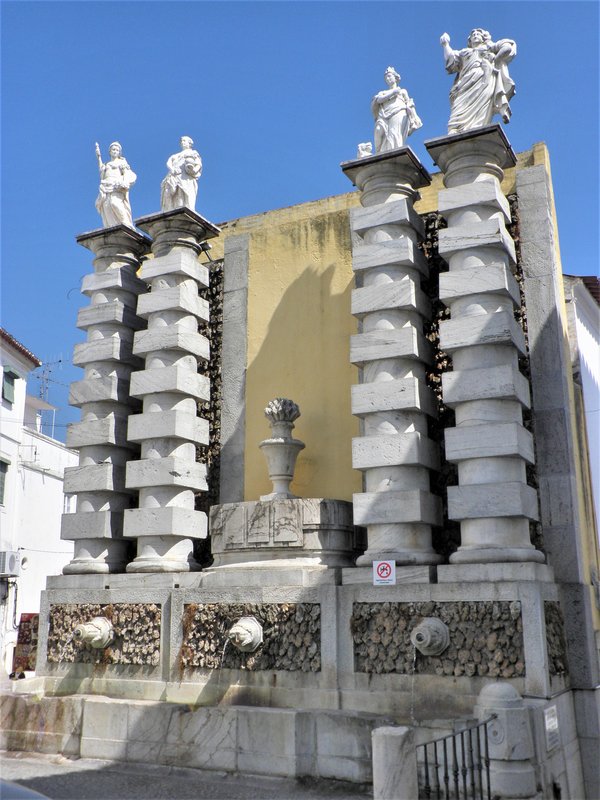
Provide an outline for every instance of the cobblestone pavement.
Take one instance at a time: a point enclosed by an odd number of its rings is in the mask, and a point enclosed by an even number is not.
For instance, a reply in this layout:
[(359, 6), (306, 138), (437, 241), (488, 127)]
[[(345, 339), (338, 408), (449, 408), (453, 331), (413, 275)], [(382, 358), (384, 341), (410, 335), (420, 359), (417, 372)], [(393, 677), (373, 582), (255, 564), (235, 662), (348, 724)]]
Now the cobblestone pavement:
[(31, 788), (54, 800), (328, 800), (369, 800), (372, 796), (371, 788), (334, 781), (317, 781), (313, 779), (294, 780), (222, 773), (147, 764), (136, 764), (90, 759), (71, 759), (60, 756), (17, 752), (0, 752), (2, 779)]

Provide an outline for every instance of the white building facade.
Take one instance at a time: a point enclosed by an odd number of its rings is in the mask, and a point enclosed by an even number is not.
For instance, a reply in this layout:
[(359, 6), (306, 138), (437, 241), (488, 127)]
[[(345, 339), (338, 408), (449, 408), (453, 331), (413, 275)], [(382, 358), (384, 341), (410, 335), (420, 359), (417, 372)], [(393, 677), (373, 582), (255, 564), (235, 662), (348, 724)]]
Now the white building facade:
[(12, 658), (21, 614), (38, 613), (40, 605), (40, 596), (48, 575), (59, 574), (72, 556), (73, 544), (60, 540), (60, 523), (65, 501), (63, 497), (63, 477), (65, 467), (75, 465), (78, 460), (76, 452), (41, 432), (41, 412), (53, 408), (43, 401), (27, 394), (26, 386), (28, 374), (42, 363), (39, 359), (5, 330), (0, 329), (1, 402), (0, 419), (0, 664), (7, 673), (12, 672)]

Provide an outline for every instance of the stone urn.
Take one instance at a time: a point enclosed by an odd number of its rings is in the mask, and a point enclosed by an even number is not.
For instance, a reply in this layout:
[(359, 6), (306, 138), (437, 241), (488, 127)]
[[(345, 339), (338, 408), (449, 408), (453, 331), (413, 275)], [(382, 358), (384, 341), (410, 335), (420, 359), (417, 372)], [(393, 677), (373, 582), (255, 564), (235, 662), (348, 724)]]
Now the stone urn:
[(260, 500), (288, 499), (297, 497), (289, 491), (289, 486), (293, 478), (298, 453), (305, 447), (304, 443), (292, 437), (293, 422), (300, 416), (299, 406), (292, 401), (284, 398), (277, 398), (269, 402), (264, 412), (271, 426), (271, 438), (264, 440), (259, 445), (267, 461), (269, 476), (273, 484), (273, 492), (268, 495), (261, 496)]

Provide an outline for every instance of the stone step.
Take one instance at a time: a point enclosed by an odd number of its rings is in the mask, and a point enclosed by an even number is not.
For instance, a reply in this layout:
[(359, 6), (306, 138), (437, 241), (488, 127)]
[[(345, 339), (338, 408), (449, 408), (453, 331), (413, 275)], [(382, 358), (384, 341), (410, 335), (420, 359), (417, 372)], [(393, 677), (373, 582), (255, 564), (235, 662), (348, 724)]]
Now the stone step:
[(537, 493), (535, 489), (521, 482), (511, 482), (501, 483), (496, 482), (489, 484), (479, 484), (455, 486), (448, 486), (448, 518), (458, 520), (503, 517), (523, 517), (533, 520), (538, 520), (538, 504)]
[(429, 265), (422, 252), (412, 240), (407, 237), (402, 237), (397, 239), (371, 244), (359, 244), (353, 247), (352, 262), (352, 268), (356, 272), (378, 267), (402, 266), (417, 270), (424, 275), (428, 275)]
[(530, 408), (530, 390), (528, 381), (519, 371), (516, 365), (501, 365), (493, 367), (468, 370), (460, 370), (444, 373), (442, 377), (443, 400), (445, 404), (452, 408), (461, 403), (477, 400), (518, 400), (525, 408)]
[(431, 310), (430, 303), (414, 279), (407, 276), (400, 280), (377, 284), (352, 290), (351, 301), (351, 313), (356, 316), (360, 316), (373, 312), (383, 310), (416, 310), (422, 317), (429, 317)]
[(139, 442), (150, 439), (167, 438), (180, 439), (208, 446), (209, 440), (209, 421), (184, 412), (175, 410), (165, 411), (144, 413), (129, 416), (128, 439), (134, 442)]
[(175, 350), (193, 355), (197, 358), (208, 360), (210, 356), (209, 340), (201, 334), (182, 330), (176, 325), (157, 327), (137, 332), (134, 337), (133, 352), (137, 355), (146, 355), (165, 350)]
[(527, 351), (524, 334), (521, 328), (511, 313), (504, 311), (494, 313), (471, 315), (457, 319), (445, 320), (440, 323), (439, 331), (440, 335), (440, 348), (449, 353), (461, 348), (473, 346), (488, 345), (513, 345), (524, 355)]
[(423, 219), (415, 212), (413, 205), (404, 198), (398, 200), (373, 206), (353, 208), (350, 212), (350, 218), (351, 230), (363, 236), (368, 230), (390, 224), (401, 224), (410, 226), (423, 238), (425, 234)]
[(503, 220), (491, 219), (485, 221), (463, 225), (453, 226), (449, 228), (438, 230), (438, 253), (446, 259), (454, 254), (475, 248), (488, 247), (500, 248), (508, 255), (511, 263), (516, 265), (516, 255), (514, 243), (506, 228)]
[(351, 410), (354, 415), (359, 416), (383, 411), (408, 410), (420, 411), (433, 417), (437, 416), (437, 408), (435, 398), (431, 390), (416, 378), (406, 378), (394, 380), (365, 383), (351, 387)]
[(379, 467), (402, 465), (409, 466), (419, 466), (437, 470), (440, 462), (438, 445), (428, 438), (417, 432), (381, 435), (355, 437), (352, 441), (352, 468), (361, 470)]
[(400, 357), (417, 359), (431, 364), (433, 357), (433, 349), (422, 333), (411, 326), (397, 329), (381, 330), (376, 330), (351, 336), (350, 343), (350, 362), (356, 364), (363, 364), (370, 361)]
[(355, 525), (365, 525), (403, 523), (420, 523), (432, 525), (442, 525), (442, 504), (440, 498), (426, 491), (416, 490), (371, 492), (365, 493), (358, 493), (353, 495), (354, 520)]
[(518, 285), (509, 268), (503, 264), (491, 264), (481, 267), (470, 267), (463, 269), (440, 273), (439, 278), (439, 298), (447, 304), (452, 301), (479, 294), (496, 294), (506, 297), (510, 297), (516, 307), (520, 307), (520, 294)]
[(535, 459), (533, 437), (521, 424), (515, 422), (505, 423), (494, 423), (488, 422), (482, 425), (474, 425), (445, 429), (446, 459), (453, 464), (468, 459), (492, 457), (520, 457), (532, 465)]
[(207, 515), (203, 512), (172, 506), (161, 508), (137, 509), (129, 509), (125, 511), (124, 524), (124, 537), (141, 538), (149, 536), (183, 537), (192, 539), (207, 538)]
[(146, 317), (154, 312), (169, 310), (179, 311), (191, 314), (203, 320), (209, 321), (210, 310), (208, 302), (199, 296), (196, 285), (189, 285), (190, 281), (186, 283), (164, 289), (154, 289), (150, 292), (139, 297), (137, 307), (137, 312), (140, 317)]
[(126, 481), (127, 488), (142, 488), (154, 486), (179, 486), (204, 491), (208, 489), (206, 479), (206, 465), (175, 457), (165, 457), (167, 458), (144, 459), (136, 461), (131, 461), (127, 464)]
[(131, 375), (130, 394), (135, 397), (142, 397), (146, 395), (164, 392), (174, 392), (190, 396), (203, 401), (208, 401), (210, 397), (210, 379), (184, 367), (175, 365), (168, 367), (137, 371)]

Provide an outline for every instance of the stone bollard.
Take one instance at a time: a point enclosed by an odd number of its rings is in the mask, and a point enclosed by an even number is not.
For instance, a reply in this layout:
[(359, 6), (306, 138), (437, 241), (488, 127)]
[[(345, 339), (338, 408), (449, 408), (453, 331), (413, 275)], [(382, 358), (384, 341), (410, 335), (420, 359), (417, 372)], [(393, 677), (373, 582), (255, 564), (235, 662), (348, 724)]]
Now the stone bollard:
[(481, 691), (473, 712), (481, 722), (493, 715), (497, 716), (487, 725), (490, 766), (490, 784), (492, 796), (503, 798), (531, 798), (536, 796), (536, 779), (532, 760), (534, 751), (529, 712), (517, 690), (508, 682), (498, 682), (486, 685)]
[(142, 257), (149, 249), (149, 239), (124, 225), (87, 233), (77, 237), (77, 242), (94, 253), (94, 273), (83, 277), (82, 293), (90, 297), (90, 305), (79, 310), (77, 326), (87, 332), (87, 342), (75, 346), (73, 363), (85, 369), (84, 379), (71, 384), (69, 403), (81, 409), (81, 421), (70, 426), (67, 432), (67, 446), (79, 449), (79, 466), (65, 469), (64, 492), (77, 494), (77, 512), (62, 516), (61, 538), (74, 541), (74, 558), (62, 569), (65, 574), (124, 572), (127, 562), (127, 543), (123, 538), (123, 510), (129, 508), (135, 492), (125, 487), (125, 464), (137, 454), (138, 448), (127, 440), (127, 420), (138, 402), (130, 400), (130, 375), (142, 362), (132, 352), (134, 333), (146, 325), (136, 313), (137, 298), (147, 292), (146, 286), (136, 275)]
[(341, 164), (343, 171), (360, 190), (362, 208), (351, 211), (351, 225), (353, 237), (353, 266), (356, 287), (352, 294), (352, 313), (358, 319), (359, 333), (351, 338), (350, 359), (359, 369), (359, 384), (352, 387), (352, 413), (361, 419), (361, 435), (352, 441), (353, 468), (363, 471), (364, 492), (353, 495), (354, 524), (367, 527), (368, 549), (357, 561), (358, 566), (368, 566), (377, 559), (394, 559), (400, 565), (426, 565), (439, 563), (441, 559), (432, 548), (431, 527), (441, 524), (441, 502), (430, 491), (430, 470), (439, 468), (439, 449), (428, 437), (428, 418), (437, 414), (435, 399), (426, 384), (426, 372), (433, 359), (431, 348), (423, 334), (423, 324), (431, 315), (430, 303), (421, 288), (421, 280), (428, 277), (430, 266), (417, 245), (424, 232), (423, 222), (412, 207), (419, 188), (430, 184), (430, 177), (409, 147)]
[(407, 727), (379, 727), (372, 731), (373, 794), (374, 800), (416, 800), (419, 796), (418, 789), (417, 764), (414, 729)]
[(451, 563), (472, 563), (520, 561), (544, 562), (544, 556), (530, 544), (529, 522), (538, 518), (537, 490), (527, 485), (526, 466), (535, 460), (532, 436), (523, 426), (522, 407), (529, 405), (529, 385), (519, 370), (519, 357), (527, 352), (524, 334), (514, 317), (514, 309), (520, 307), (519, 288), (511, 270), (516, 262), (515, 245), (505, 226), (511, 219), (510, 207), (500, 188), (504, 168), (516, 164), (515, 156), (501, 128), (495, 125), (426, 142), (426, 147), (443, 172), (445, 189), (439, 192), (439, 211), (446, 217), (448, 228), (439, 232), (439, 252), (449, 264), (449, 271), (440, 275), (440, 298), (450, 309), (451, 319), (440, 323), (440, 347), (452, 355), (454, 369), (443, 376), (443, 402), (455, 410), (456, 426), (445, 430), (446, 459), (458, 465), (459, 486), (448, 487), (448, 518), (461, 521), (461, 547), (450, 558)]

